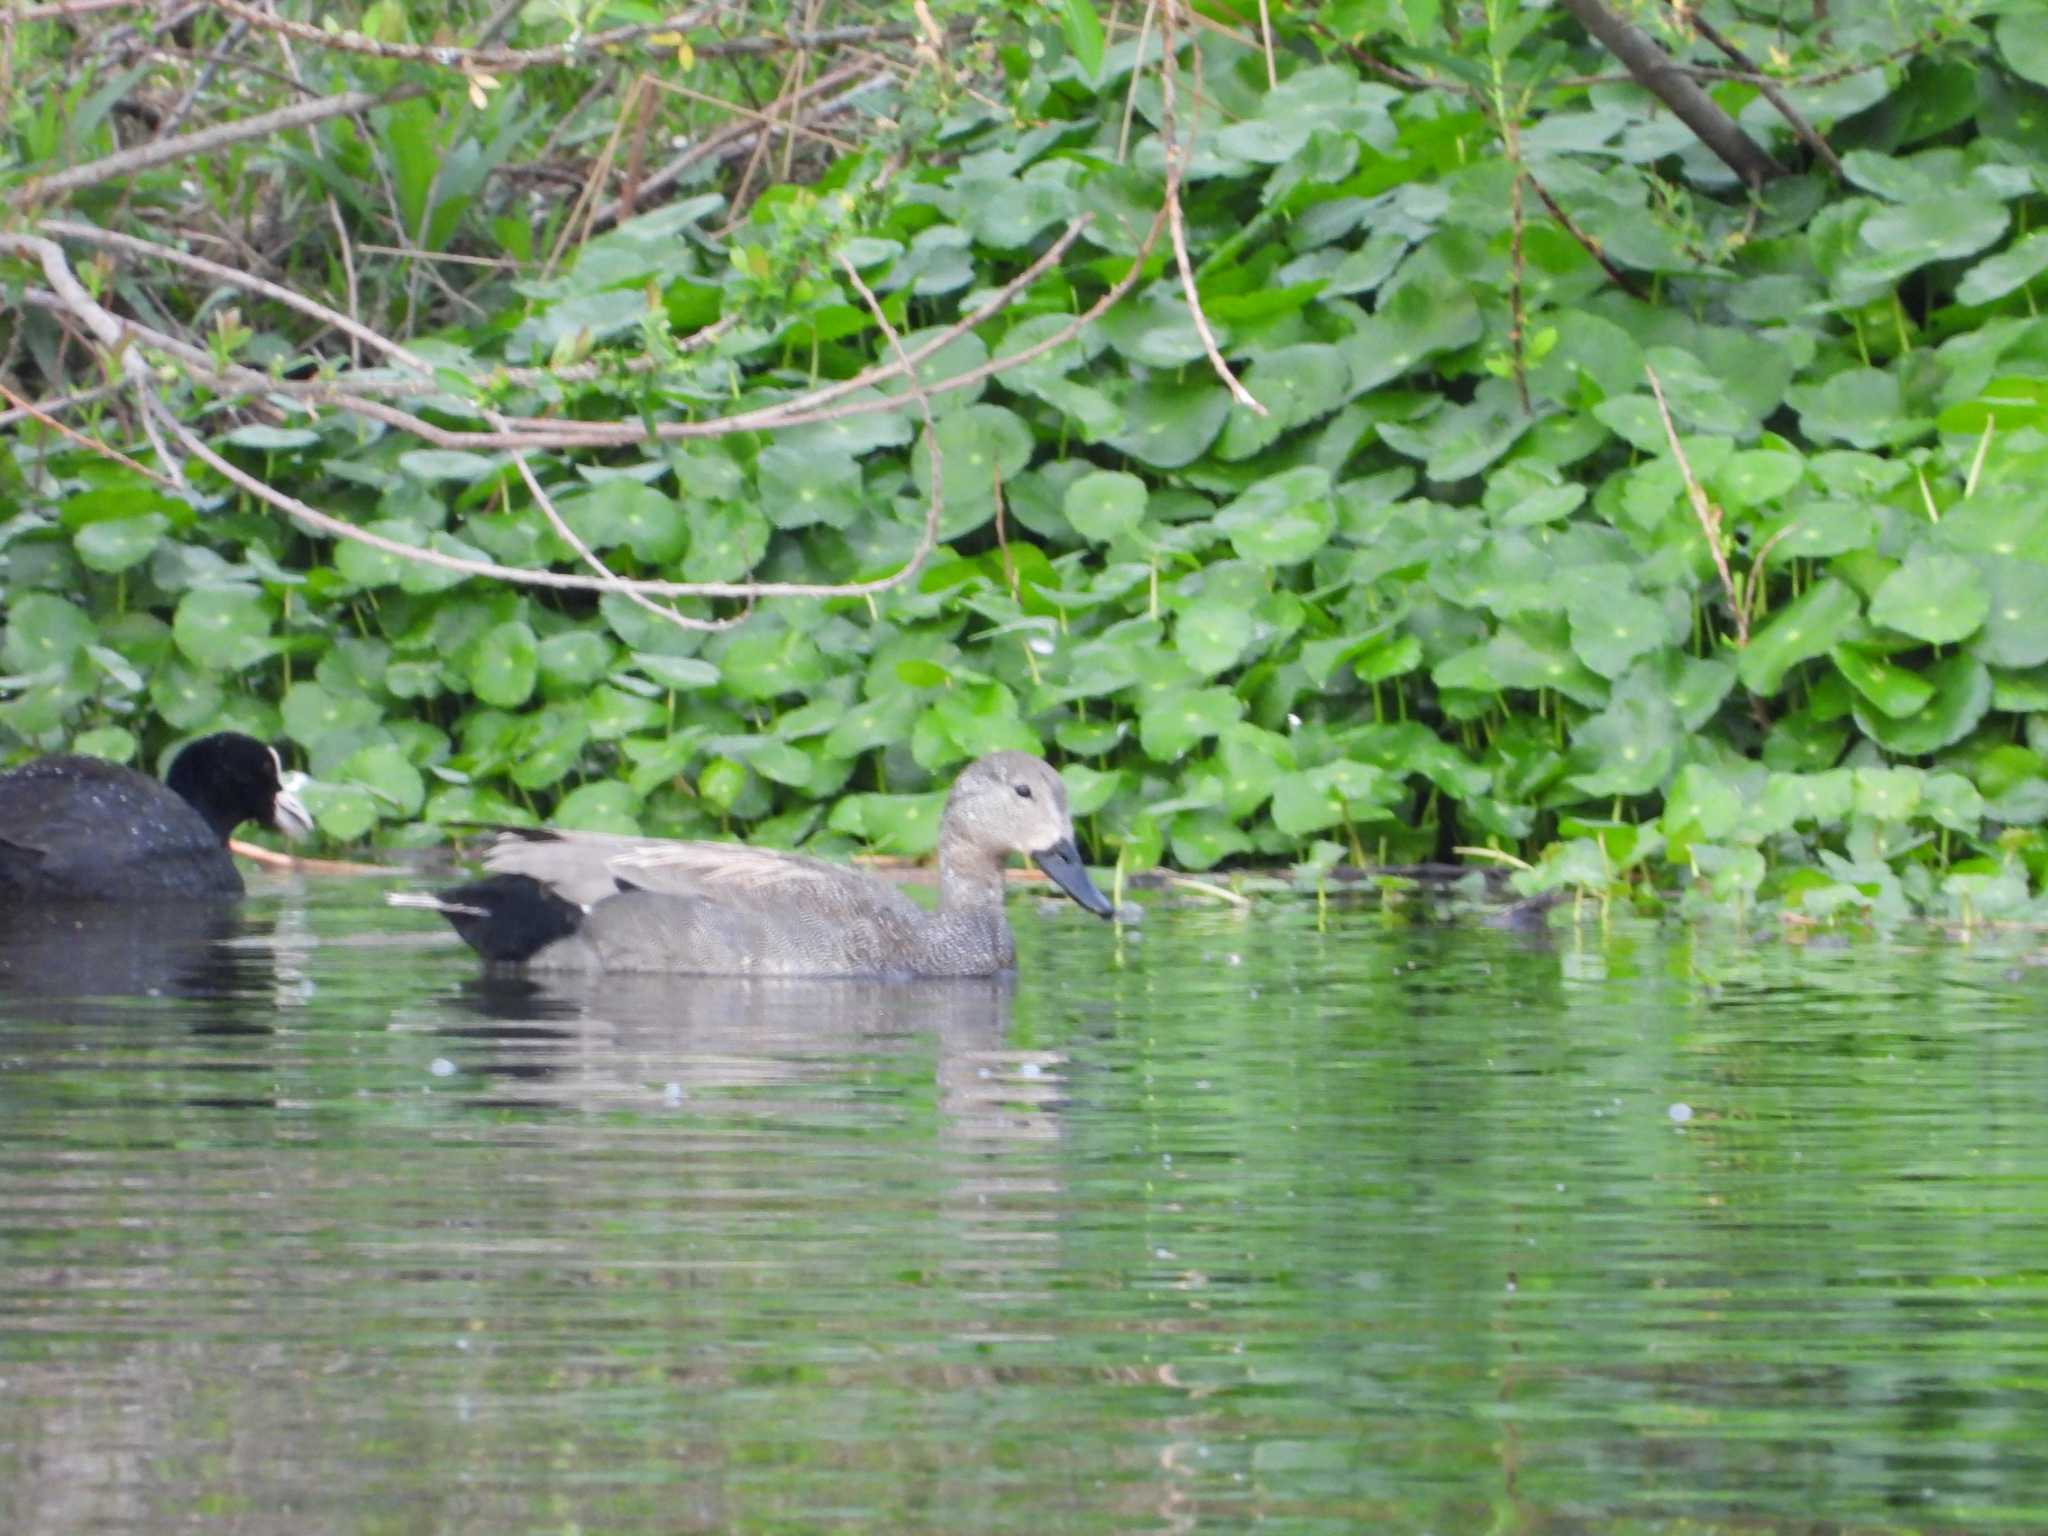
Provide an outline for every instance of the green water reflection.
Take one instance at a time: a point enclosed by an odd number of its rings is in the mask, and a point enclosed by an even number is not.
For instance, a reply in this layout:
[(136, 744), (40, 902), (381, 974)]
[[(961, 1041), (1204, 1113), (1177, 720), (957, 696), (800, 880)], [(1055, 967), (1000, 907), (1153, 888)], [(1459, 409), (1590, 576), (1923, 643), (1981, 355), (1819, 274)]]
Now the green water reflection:
[(0, 1529), (11, 1531), (1436, 1531), (2048, 1529), (2048, 978), (2019, 943), (1793, 945), (1685, 930), (1523, 934), (1387, 923), (1372, 912), (1162, 910), (1124, 937), (1068, 908), (1017, 907), (1023, 977), (1013, 985), (484, 984), (466, 953), (359, 889), (270, 886), (235, 913), (186, 912), (142, 930), (0, 920)]

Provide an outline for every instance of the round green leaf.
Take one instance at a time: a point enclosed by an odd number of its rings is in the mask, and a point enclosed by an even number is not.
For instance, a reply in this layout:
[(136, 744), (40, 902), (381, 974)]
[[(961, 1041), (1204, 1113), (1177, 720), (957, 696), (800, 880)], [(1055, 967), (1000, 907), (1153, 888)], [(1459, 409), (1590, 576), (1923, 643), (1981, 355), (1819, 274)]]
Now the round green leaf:
[(576, 629), (553, 634), (538, 644), (537, 658), (541, 679), (554, 689), (561, 690), (587, 687), (605, 676), (610, 665), (612, 646), (602, 634), (593, 630)]
[[(371, 588), (398, 584), (409, 568), (409, 562), (399, 555), (351, 539), (337, 540), (332, 557), (335, 570), (356, 587)], [(423, 546), (426, 542), (425, 533), (410, 520), (382, 519), (367, 525), (366, 531), (409, 546)]]
[[(993, 513), (996, 489), (1020, 473), (1030, 461), (1033, 445), (1030, 429), (1016, 414), (1000, 406), (984, 403), (951, 412), (938, 422), (938, 442), (942, 458), (942, 487), (948, 531), (960, 531), (977, 526), (982, 518)], [(929, 449), (921, 441), (909, 450), (914, 483), (921, 495), (929, 495), (931, 463)]]
[(635, 835), (640, 832), (637, 798), (627, 784), (614, 780), (599, 780), (579, 786), (560, 801), (549, 819), (551, 825), (570, 830)]
[(1966, 638), (1980, 628), (1990, 608), (1990, 597), (1975, 565), (1965, 557), (1917, 550), (1877, 588), (1870, 605), (1871, 621), (1929, 643), (1946, 644)]
[(160, 514), (151, 513), (138, 517), (102, 520), (88, 524), (78, 530), (73, 541), (81, 561), (91, 569), (110, 573), (126, 570), (146, 559), (155, 550), (169, 521)]
[(1198, 600), (1180, 613), (1175, 624), (1175, 647), (1202, 676), (1212, 676), (1234, 665), (1252, 641), (1255, 625), (1249, 612), (1240, 604), (1218, 599)]
[(779, 443), (763, 449), (757, 462), (758, 501), (776, 527), (787, 529), (825, 523), (841, 528), (849, 526), (863, 507), (863, 481), (860, 465), (851, 453), (820, 443), (802, 445)]
[(266, 452), (280, 452), (315, 446), (321, 441), (317, 433), (307, 428), (280, 427), (263, 423), (248, 423), (226, 434), (223, 441), (231, 445)]
[(374, 723), (380, 715), (376, 704), (370, 699), (357, 695), (337, 693), (316, 682), (297, 682), (285, 691), (281, 709), (286, 734), (303, 746), (312, 747), (324, 737), (343, 731), (353, 731)]
[(1325, 545), (1336, 526), (1328, 471), (1316, 465), (1300, 465), (1258, 481), (1216, 515), (1213, 526), (1230, 536), (1234, 551), (1243, 559), (1266, 565), (1292, 564), (1307, 558)]
[(705, 765), (697, 780), (697, 792), (706, 804), (721, 812), (729, 811), (738, 800), (746, 785), (747, 771), (744, 765), (730, 758), (717, 758)]
[(2018, 8), (2000, 17), (1996, 23), (1995, 36), (1999, 50), (2008, 66), (2017, 74), (2039, 86), (2048, 87), (2048, 32), (2044, 32), (2039, 12), (2031, 8)]
[[(1988, 304), (2022, 287), (2048, 268), (2048, 231), (2035, 231), (2003, 250), (1976, 264), (1963, 276), (1956, 289), (1957, 302), (1966, 305)], [(2029, 29), (2037, 33), (2043, 31), (2038, 25)]]
[(1572, 651), (1591, 670), (1609, 679), (1619, 677), (1636, 658), (1660, 647), (1665, 641), (1665, 617), (1661, 605), (1638, 593), (1624, 591), (1601, 594), (1586, 592), (1576, 593), (1568, 607)]
[(138, 743), (132, 733), (120, 726), (104, 726), (80, 733), (71, 743), (71, 750), (79, 754), (100, 758), (119, 763), (133, 762), (138, 748)]
[(65, 664), (97, 634), (94, 623), (84, 610), (66, 600), (47, 593), (32, 592), (13, 600), (5, 615), (5, 641), (0, 643), (0, 657), (11, 671), (27, 673)]
[(1222, 386), (1202, 377), (1184, 382), (1156, 375), (1130, 386), (1122, 396), (1122, 425), (1107, 437), (1108, 445), (1138, 462), (1159, 469), (1181, 468), (1202, 456), (1221, 430), (1231, 405), (1230, 398)]
[(523, 704), (533, 693), (538, 674), (538, 644), (530, 627), (522, 621), (509, 621), (495, 626), (477, 641), (469, 660), (469, 679), (472, 692), (482, 702), (505, 709)]
[(765, 553), (773, 530), (767, 518), (753, 507), (736, 504), (716, 503), (692, 508), (688, 552), (683, 565), (683, 580), (708, 582), (740, 580), (753, 570)]
[(2026, 669), (2048, 662), (2048, 567), (2028, 560), (1986, 561), (1979, 567), (1989, 590), (1989, 606), (1982, 631), (1972, 644), (1972, 652), (1991, 665), (2011, 669)]
[(343, 761), (336, 773), (341, 780), (360, 786), (370, 791), (387, 819), (410, 819), (421, 811), (425, 798), (425, 784), (420, 772), (393, 743), (379, 743), (358, 750)]
[(1120, 471), (1095, 471), (1082, 476), (1069, 485), (1063, 499), (1063, 512), (1075, 530), (1085, 538), (1103, 543), (1135, 529), (1144, 519), (1147, 499), (1146, 485), (1138, 476)]
[(277, 648), (271, 636), (272, 605), (260, 591), (244, 587), (199, 587), (183, 595), (174, 614), (173, 633), (179, 650), (196, 664), (210, 671), (240, 670), (268, 658)]
[(1214, 735), (1243, 716), (1243, 704), (1227, 687), (1173, 688), (1146, 701), (1139, 720), (1141, 746), (1153, 760), (1167, 764), (1178, 760), (1203, 738)]
[(339, 842), (352, 842), (361, 838), (376, 826), (379, 818), (375, 798), (360, 785), (317, 782), (305, 783), (299, 790), (299, 797), (323, 836)]

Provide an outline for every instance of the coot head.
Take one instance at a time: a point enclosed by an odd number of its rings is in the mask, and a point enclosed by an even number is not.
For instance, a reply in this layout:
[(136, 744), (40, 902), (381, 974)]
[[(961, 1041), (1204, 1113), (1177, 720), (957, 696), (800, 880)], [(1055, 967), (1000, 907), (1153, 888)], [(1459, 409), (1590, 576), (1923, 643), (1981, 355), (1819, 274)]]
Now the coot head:
[(165, 776), (165, 785), (192, 805), (225, 843), (235, 827), (248, 820), (295, 839), (310, 834), (313, 824), (307, 810), (287, 786), (279, 755), (270, 746), (238, 732), (221, 732), (194, 740), (179, 752)]

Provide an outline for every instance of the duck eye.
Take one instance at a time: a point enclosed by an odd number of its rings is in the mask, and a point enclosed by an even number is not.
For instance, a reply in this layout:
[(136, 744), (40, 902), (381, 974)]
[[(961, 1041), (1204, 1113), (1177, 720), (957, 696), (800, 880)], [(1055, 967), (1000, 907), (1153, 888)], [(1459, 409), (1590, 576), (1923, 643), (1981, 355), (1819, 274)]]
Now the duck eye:
[(1030, 786), (1025, 784), (1017, 784), (1014, 789), (1019, 797), (1027, 800), (1032, 798), (1032, 792)]

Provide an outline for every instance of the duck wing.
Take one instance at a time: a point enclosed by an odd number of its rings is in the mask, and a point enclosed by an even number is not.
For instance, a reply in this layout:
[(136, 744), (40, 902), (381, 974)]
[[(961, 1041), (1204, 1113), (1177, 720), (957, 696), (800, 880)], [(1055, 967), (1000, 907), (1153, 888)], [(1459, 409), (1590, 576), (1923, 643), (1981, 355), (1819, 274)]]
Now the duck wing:
[(889, 884), (853, 868), (800, 854), (733, 843), (645, 839), (615, 834), (507, 832), (488, 848), (482, 861), (491, 872), (526, 874), (586, 908), (626, 890), (699, 900), (766, 916), (797, 915), (844, 923), (877, 920), (893, 925), (917, 920), (925, 910)]

